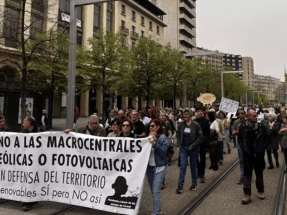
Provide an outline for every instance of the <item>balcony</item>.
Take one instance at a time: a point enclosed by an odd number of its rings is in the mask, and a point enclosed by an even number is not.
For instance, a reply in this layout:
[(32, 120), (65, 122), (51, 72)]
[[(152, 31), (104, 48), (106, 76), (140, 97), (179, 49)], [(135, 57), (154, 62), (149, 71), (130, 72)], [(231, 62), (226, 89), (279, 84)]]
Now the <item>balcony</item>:
[(196, 4), (195, 1), (191, 0), (184, 0), (193, 6), (192, 7), (192, 8), (196, 8)]
[(120, 30), (123, 34), (127, 36), (128, 34), (129, 36), (129, 29), (125, 28), (124, 26), (120, 26)]
[(138, 39), (139, 38), (139, 34), (133, 31), (131, 31), (131, 38), (134, 39)]
[(181, 41), (184, 41), (189, 44), (195, 47), (196, 45), (195, 41), (193, 40), (191, 39), (193, 38), (190, 38), (184, 35), (180, 35), (179, 38)]
[(196, 33), (195, 29), (192, 29), (188, 27), (188, 26), (184, 24), (180, 24), (179, 28), (181, 29), (179, 30), (183, 30), (189, 34), (190, 36), (195, 38), (196, 37)]
[(194, 22), (190, 17), (183, 13), (180, 13), (179, 18), (184, 19), (189, 23), (195, 28), (196, 26), (195, 20)]
[(180, 45), (180, 51), (186, 53), (191, 53), (191, 49), (183, 45)]
[(179, 7), (184, 9), (188, 14), (189, 12), (189, 16), (190, 15), (194, 18), (196, 18), (196, 14), (195, 11), (190, 8), (186, 3), (182, 2), (179, 4)]

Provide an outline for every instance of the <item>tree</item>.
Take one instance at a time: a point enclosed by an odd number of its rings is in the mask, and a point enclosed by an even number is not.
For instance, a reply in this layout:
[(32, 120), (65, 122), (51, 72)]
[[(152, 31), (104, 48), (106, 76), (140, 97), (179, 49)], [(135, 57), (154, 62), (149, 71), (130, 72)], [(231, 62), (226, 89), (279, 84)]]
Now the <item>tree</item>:
[[(29, 79), (40, 71), (30, 70), (31, 63), (39, 60), (39, 50), (43, 50), (43, 45), (51, 39), (49, 38), (38, 37), (38, 34), (43, 32), (42, 28), (45, 22), (52, 22), (54, 21), (44, 17), (50, 17), (49, 13), (54, 10), (52, 8), (57, 5), (56, 1), (48, 0), (43, 1), (37, 0), (28, 1), (26, 0), (14, 0), (12, 1), (6, 1), (5, 7), (0, 8), (0, 14), (2, 14), (2, 19), (4, 20), (0, 25), (1, 32), (0, 37), (5, 40), (5, 45), (14, 48), (13, 53), (6, 51), (6, 57), (17, 67), (20, 72), (20, 81), (14, 80), (21, 90), (21, 114), (22, 120), (26, 115), (26, 110), (25, 106), (26, 102), (26, 92)], [(53, 27), (57, 26), (55, 22)]]
[(158, 97), (160, 88), (159, 90), (158, 84), (163, 73), (164, 64), (162, 56), (162, 49), (158, 47), (156, 43), (152, 40), (148, 38), (140, 38), (137, 43), (135, 47), (131, 49), (131, 53), (127, 54), (131, 57), (128, 61), (126, 57), (125, 60), (121, 61), (121, 65), (119, 68), (119, 74), (115, 88), (119, 94), (133, 98), (138, 96), (144, 98), (146, 102), (146, 108), (149, 107), (149, 103), (151, 99)]
[(92, 88), (91, 83), (95, 83), (100, 86), (102, 86), (102, 93), (103, 97), (102, 106), (102, 119), (104, 124), (106, 106), (104, 100), (104, 96), (109, 93), (112, 85), (118, 72), (119, 67), (119, 63), (123, 60), (125, 49), (123, 49), (124, 44), (126, 39), (122, 33), (118, 33), (108, 32), (105, 34), (103, 30), (99, 29), (93, 37), (88, 39), (88, 46), (84, 47), (78, 48), (77, 56), (79, 68), (79, 74), (86, 78), (85, 84), (81, 86), (83, 92)]

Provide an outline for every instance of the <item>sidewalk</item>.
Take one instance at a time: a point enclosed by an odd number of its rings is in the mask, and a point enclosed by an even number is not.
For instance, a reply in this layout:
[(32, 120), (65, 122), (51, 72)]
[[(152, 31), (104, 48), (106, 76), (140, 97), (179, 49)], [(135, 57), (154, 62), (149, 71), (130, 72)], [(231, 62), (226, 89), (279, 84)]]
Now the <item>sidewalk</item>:
[[(52, 119), (52, 121), (53, 129), (50, 130), (54, 131), (62, 131), (66, 129), (66, 118), (54, 118), (56, 119)], [(89, 117), (82, 117), (84, 118), (79, 118), (76, 124), (76, 128), (74, 129), (76, 129), (87, 124)]]

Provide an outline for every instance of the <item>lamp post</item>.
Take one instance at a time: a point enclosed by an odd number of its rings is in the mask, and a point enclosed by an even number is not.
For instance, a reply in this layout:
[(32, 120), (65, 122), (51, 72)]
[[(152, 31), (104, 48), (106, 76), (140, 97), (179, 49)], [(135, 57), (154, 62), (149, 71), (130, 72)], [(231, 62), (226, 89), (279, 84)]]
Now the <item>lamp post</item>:
[(69, 56), (68, 75), (68, 79), (67, 106), (66, 128), (72, 129), (73, 128), (74, 118), (75, 96), (75, 85), (76, 63), (76, 49), (77, 21), (77, 14), (76, 7), (78, 6), (82, 6), (99, 3), (116, 1), (114, 0), (71, 0), (70, 3), (70, 17), (69, 48)]
[(233, 74), (234, 73), (241, 74), (244, 72), (242, 71), (222, 71), (221, 74), (221, 88), (222, 94), (221, 92), (222, 96), (223, 99), (224, 95), (224, 84), (223, 79), (224, 81), (223, 76), (225, 74)]
[[(254, 107), (254, 92), (259, 92), (257, 93), (261, 92), (263, 91), (253, 91), (253, 98), (252, 96), (253, 100), (252, 104)], [(258, 94), (258, 95), (259, 95), (260, 94)]]

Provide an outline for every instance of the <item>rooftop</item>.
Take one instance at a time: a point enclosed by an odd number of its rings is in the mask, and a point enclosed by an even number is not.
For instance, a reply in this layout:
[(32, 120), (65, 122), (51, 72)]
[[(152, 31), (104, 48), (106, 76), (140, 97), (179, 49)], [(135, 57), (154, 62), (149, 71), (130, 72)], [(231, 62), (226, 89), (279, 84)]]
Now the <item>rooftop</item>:
[(151, 2), (147, 0), (133, 0), (139, 4), (143, 7), (150, 11), (152, 13), (156, 15), (157, 16), (161, 16), (166, 15), (166, 13), (154, 4)]

